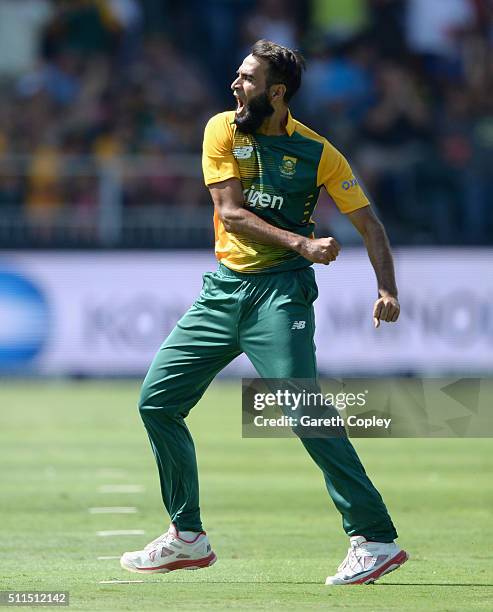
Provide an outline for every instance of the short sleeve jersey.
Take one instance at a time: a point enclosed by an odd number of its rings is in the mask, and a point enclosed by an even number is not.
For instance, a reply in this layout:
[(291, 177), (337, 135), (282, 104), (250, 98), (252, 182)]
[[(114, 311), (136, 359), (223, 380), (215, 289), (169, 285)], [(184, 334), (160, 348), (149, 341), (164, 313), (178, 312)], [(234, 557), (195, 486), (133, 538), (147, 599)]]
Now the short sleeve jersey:
[[(260, 133), (244, 134), (235, 128), (233, 110), (215, 115), (208, 121), (204, 135), (202, 164), (205, 183), (209, 185), (231, 178), (238, 178), (241, 182), (244, 198), (244, 206), (270, 224), (306, 237), (313, 237), (314, 225), (312, 217), (322, 185), (326, 189), (342, 213), (348, 213), (370, 204), (344, 156), (324, 138), (294, 119), (289, 112), (285, 135), (269, 136)], [(214, 218), (216, 258), (234, 271), (250, 273), (281, 271), (300, 268), (311, 264), (306, 259), (288, 249), (258, 243), (246, 237), (227, 232), (216, 212)]]

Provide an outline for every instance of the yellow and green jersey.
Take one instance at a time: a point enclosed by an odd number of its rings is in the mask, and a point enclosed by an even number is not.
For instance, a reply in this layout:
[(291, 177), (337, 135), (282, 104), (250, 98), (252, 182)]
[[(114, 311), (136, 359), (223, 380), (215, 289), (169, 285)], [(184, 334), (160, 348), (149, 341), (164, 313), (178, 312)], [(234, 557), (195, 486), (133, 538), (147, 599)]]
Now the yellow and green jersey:
[[(210, 119), (205, 129), (202, 161), (205, 184), (210, 185), (231, 178), (239, 178), (245, 198), (244, 206), (270, 224), (306, 237), (313, 237), (314, 224), (312, 217), (321, 187), (325, 187), (341, 212), (348, 213), (368, 205), (369, 201), (355, 178), (347, 161), (342, 154), (325, 139), (296, 120), (288, 113), (285, 135), (268, 136), (258, 132), (252, 135), (241, 133), (234, 123), (235, 111), (228, 111), (216, 115)], [(227, 232), (215, 211), (214, 218), (216, 258), (223, 264), (234, 271), (250, 273), (301, 268), (311, 264), (292, 250), (258, 243), (251, 239)]]

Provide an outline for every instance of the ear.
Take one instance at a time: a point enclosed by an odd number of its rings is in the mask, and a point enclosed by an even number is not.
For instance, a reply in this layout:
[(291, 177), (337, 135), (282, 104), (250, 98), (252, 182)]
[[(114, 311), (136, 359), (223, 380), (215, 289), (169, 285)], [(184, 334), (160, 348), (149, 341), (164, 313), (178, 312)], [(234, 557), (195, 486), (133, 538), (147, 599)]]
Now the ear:
[(274, 102), (282, 101), (284, 100), (284, 96), (286, 92), (286, 86), (283, 84), (279, 84), (275, 85), (272, 85), (270, 89), (270, 93), (271, 101)]

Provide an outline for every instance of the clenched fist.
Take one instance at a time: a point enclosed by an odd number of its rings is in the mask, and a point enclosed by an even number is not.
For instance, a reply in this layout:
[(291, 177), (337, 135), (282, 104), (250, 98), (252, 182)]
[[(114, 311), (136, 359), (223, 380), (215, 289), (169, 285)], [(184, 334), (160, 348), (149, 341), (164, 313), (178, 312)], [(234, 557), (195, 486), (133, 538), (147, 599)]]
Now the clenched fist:
[(327, 265), (336, 259), (339, 253), (341, 248), (337, 241), (331, 237), (326, 238), (314, 239), (307, 238), (303, 241), (299, 250), (300, 255), (313, 262), (314, 263), (321, 263)]
[(378, 328), (381, 320), (388, 322), (396, 322), (400, 313), (400, 305), (398, 300), (396, 297), (388, 296), (381, 297), (375, 302), (373, 312), (373, 319), (375, 328)]

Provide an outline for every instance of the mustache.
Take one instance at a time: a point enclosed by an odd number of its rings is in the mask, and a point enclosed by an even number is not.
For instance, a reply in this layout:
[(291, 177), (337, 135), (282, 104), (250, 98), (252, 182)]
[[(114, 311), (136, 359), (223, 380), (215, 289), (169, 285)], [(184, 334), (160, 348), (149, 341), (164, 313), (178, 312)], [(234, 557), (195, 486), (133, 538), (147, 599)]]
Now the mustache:
[(247, 134), (251, 134), (257, 131), (261, 126), (264, 120), (273, 114), (274, 110), (270, 102), (266, 93), (260, 94), (251, 100), (245, 107), (245, 113), (241, 116), (236, 116), (234, 122), (240, 132)]

